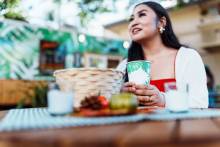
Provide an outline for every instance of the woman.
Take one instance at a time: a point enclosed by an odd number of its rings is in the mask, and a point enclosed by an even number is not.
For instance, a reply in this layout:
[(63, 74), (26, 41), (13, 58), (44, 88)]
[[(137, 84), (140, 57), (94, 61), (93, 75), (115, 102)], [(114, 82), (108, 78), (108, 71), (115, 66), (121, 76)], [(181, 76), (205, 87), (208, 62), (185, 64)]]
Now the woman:
[[(176, 82), (177, 87), (181, 86), (182, 83), (189, 83), (189, 104), (191, 108), (208, 108), (208, 93), (206, 83), (206, 75), (203, 62), (200, 56), (195, 50), (184, 47), (180, 44), (178, 40), (173, 31), (170, 19), (166, 11), (160, 4), (153, 2), (144, 2), (136, 5), (130, 18), (130, 22), (128, 27), (130, 36), (132, 40), (132, 42), (128, 52), (128, 58), (120, 63), (117, 69), (125, 72), (125, 82), (122, 91), (134, 93), (137, 97), (140, 105), (150, 106), (154, 105), (159, 106), (165, 106), (166, 101), (166, 97), (164, 93), (164, 84), (168, 82)], [(147, 60), (151, 61), (151, 80), (150, 85), (136, 85), (133, 83), (128, 82), (128, 78), (126, 70), (126, 66), (127, 62), (135, 60)]]

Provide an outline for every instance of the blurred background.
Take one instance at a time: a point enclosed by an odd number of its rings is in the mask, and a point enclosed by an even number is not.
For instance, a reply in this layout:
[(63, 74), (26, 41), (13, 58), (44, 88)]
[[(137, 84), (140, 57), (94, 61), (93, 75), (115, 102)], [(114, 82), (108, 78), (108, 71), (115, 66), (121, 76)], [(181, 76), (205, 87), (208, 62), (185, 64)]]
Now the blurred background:
[[(41, 99), (45, 96), (48, 81), (53, 81), (53, 72), (58, 69), (77, 67), (86, 67), (115, 68), (121, 60), (127, 56), (127, 51), (130, 41), (127, 30), (128, 21), (127, 20), (130, 14), (130, 7), (140, 1), (136, 0), (0, 0), (0, 99), (0, 105), (5, 106), (11, 106), (15, 105), (20, 107), (26, 104), (34, 106), (41, 105), (47, 103)], [(189, 46), (197, 50), (202, 57), (207, 69), (208, 84), (210, 92), (210, 107), (220, 107), (219, 92), (220, 94), (220, 27), (220, 0), (153, 0), (162, 4), (168, 11), (173, 24), (174, 30), (182, 44)]]

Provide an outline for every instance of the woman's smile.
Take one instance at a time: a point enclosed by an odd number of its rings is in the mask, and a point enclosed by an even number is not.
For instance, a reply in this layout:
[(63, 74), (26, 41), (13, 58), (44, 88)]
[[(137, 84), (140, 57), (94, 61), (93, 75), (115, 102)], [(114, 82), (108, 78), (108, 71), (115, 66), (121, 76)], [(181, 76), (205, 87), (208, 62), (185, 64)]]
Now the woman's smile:
[(135, 35), (139, 33), (142, 29), (138, 28), (134, 27), (136, 28), (132, 28), (132, 31), (131, 31), (133, 35)]

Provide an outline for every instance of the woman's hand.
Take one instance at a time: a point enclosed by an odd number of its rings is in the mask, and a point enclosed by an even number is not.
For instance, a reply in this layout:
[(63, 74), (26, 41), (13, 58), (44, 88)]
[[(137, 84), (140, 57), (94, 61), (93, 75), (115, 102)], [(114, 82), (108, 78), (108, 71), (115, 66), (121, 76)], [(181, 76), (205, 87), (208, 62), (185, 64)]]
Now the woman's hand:
[(127, 92), (135, 94), (136, 88), (135, 89), (136, 85), (134, 83), (130, 82), (126, 82), (126, 84), (125, 82), (121, 90), (123, 92)]
[(165, 104), (165, 100), (164, 95), (160, 92), (156, 86), (152, 85), (147, 85), (149, 86), (143, 85), (135, 85), (135, 89), (134, 94), (136, 94), (140, 105), (149, 106), (155, 105), (160, 106), (164, 106)]

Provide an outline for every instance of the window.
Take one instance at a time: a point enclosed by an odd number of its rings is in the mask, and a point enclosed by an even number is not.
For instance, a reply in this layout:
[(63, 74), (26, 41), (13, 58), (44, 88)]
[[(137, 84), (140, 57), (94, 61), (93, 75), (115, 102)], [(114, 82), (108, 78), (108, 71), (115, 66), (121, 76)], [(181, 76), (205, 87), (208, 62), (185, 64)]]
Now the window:
[(53, 41), (41, 40), (40, 43), (40, 66), (39, 66), (41, 74), (48, 75), (52, 74), (54, 71), (55, 70), (59, 69), (63, 69), (65, 65), (65, 60), (66, 50), (65, 46), (62, 46), (58, 44), (60, 43)]

